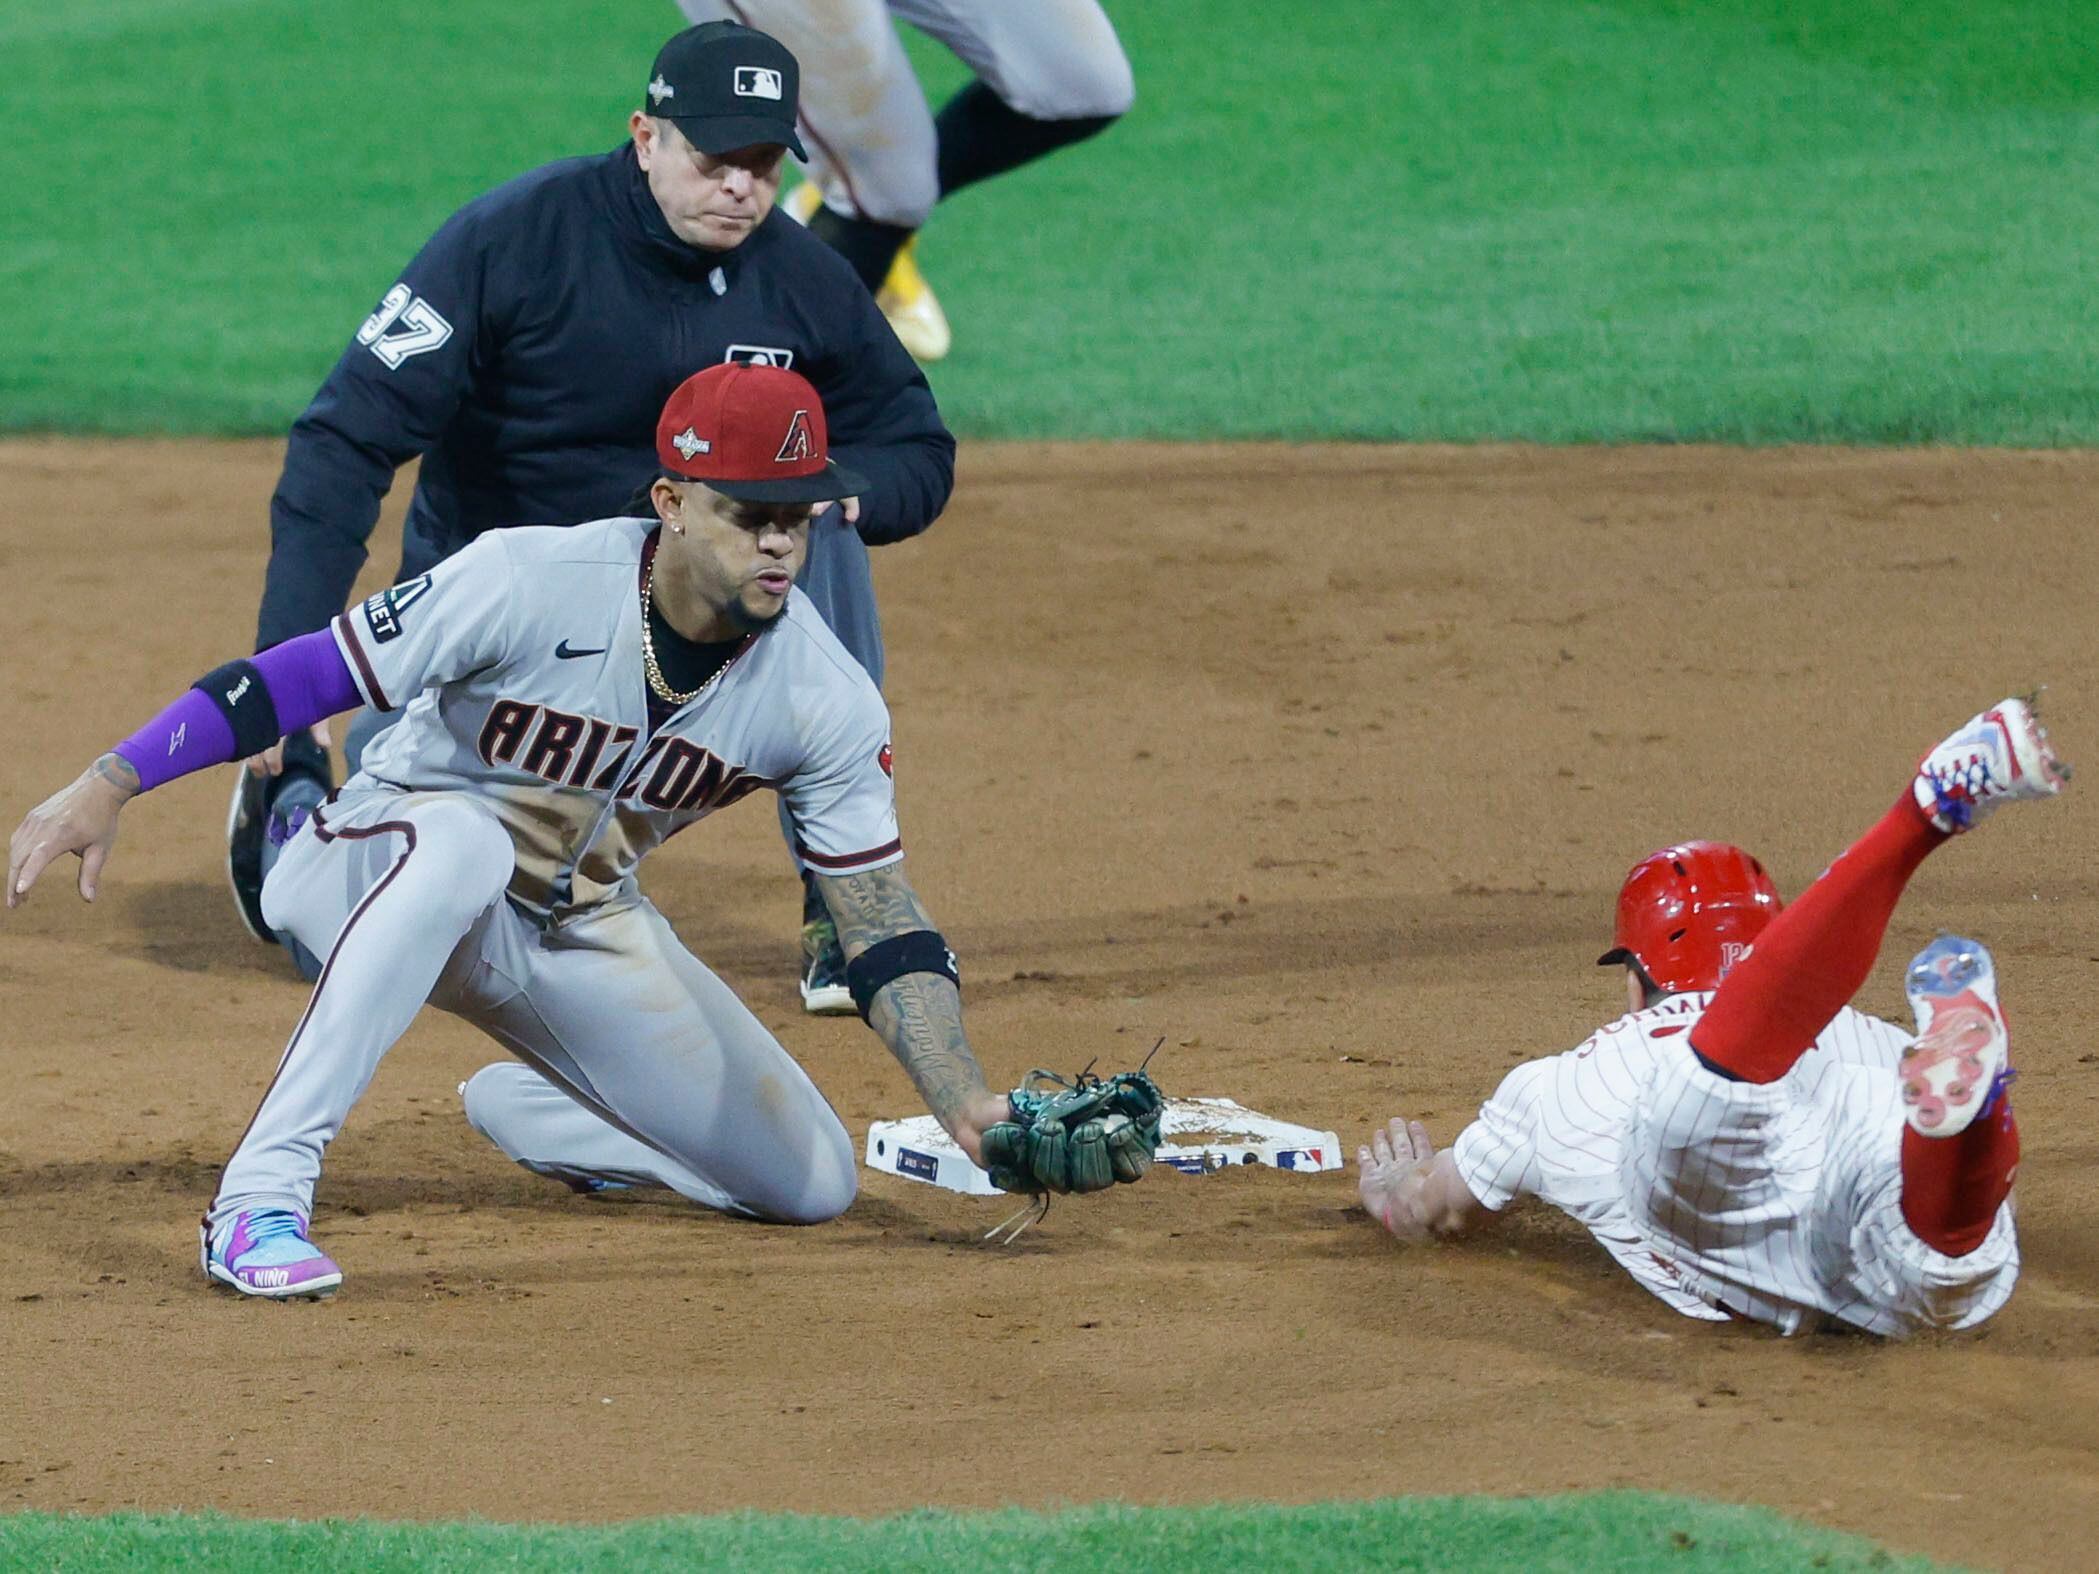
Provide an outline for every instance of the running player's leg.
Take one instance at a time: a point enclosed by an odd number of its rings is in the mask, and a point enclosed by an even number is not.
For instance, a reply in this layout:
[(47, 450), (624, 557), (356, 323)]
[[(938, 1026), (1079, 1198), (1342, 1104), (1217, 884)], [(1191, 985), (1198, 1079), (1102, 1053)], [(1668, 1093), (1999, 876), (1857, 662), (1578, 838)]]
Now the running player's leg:
[(1109, 20), (1095, 0), (1044, 0), (1025, 6), (986, 6), (959, 0), (895, 0), (896, 15), (946, 43), (979, 77), (950, 98), (937, 117), (939, 197), (1008, 171), (1097, 133), (1129, 110), (1136, 94), (1132, 71)]
[(462, 938), (490, 906), (501, 901), (514, 859), (510, 838), (487, 810), (461, 794), (359, 794), (327, 807), (298, 835), (274, 870), (263, 895), (269, 920), (324, 958), (323, 971), (253, 1119), (224, 1171), (208, 1219), (216, 1232), (246, 1210), (281, 1209), (309, 1218), (323, 1153), (383, 1058), (420, 1010)]
[(1690, 1035), (1694, 1050), (1716, 1073), (1755, 1084), (1780, 1080), (1866, 980), (1875, 961), (1888, 923), (1910, 876), (1935, 848), (2004, 801), (2053, 795), (2066, 779), (2028, 702), (2012, 699), (1979, 715), (1927, 754), (1898, 803), (1759, 935), (1749, 953), (1724, 979), (1711, 1005)]
[(530, 1075), (482, 1073), (469, 1083), (473, 1123), (513, 1157), (547, 1173), (656, 1181), (708, 1205), (778, 1222), (819, 1222), (843, 1212), (856, 1192), (851, 1138), (809, 1077), (724, 984), (685, 949), (659, 912), (639, 898), (568, 920), (548, 936), (516, 926), (510, 947), (495, 951), (496, 971), (523, 989), (440, 1001), (484, 1028), (589, 1116), (579, 1123), (575, 1108), (554, 1102)]

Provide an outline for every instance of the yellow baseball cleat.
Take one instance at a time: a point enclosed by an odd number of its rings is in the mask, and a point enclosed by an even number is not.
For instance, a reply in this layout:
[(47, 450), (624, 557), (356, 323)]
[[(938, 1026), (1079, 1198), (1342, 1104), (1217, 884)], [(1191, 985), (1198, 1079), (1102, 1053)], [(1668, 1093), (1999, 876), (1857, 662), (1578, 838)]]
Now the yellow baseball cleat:
[(895, 259), (875, 299), (900, 341), (918, 362), (930, 364), (944, 359), (951, 349), (952, 335), (948, 320), (916, 262), (916, 237), (906, 243)]
[[(876, 302), (904, 347), (919, 362), (929, 364), (943, 360), (951, 349), (952, 331), (943, 310), (917, 264), (915, 235), (897, 254), (876, 296)], [(789, 190), (779, 204), (789, 217), (806, 226), (823, 204), (822, 192), (814, 182), (805, 180)]]

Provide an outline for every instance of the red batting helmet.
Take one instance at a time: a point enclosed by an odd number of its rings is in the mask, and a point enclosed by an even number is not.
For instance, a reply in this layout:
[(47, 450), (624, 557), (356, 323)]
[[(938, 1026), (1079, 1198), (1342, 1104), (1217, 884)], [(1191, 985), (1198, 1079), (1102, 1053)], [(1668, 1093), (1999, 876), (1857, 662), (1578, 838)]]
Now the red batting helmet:
[(1639, 861), (1628, 874), (1618, 896), (1614, 948), (1599, 958), (1599, 966), (1635, 962), (1657, 987), (1670, 993), (1713, 989), (1783, 906), (1773, 882), (1758, 860), (1736, 846), (1715, 841), (1693, 841), (1666, 848)]

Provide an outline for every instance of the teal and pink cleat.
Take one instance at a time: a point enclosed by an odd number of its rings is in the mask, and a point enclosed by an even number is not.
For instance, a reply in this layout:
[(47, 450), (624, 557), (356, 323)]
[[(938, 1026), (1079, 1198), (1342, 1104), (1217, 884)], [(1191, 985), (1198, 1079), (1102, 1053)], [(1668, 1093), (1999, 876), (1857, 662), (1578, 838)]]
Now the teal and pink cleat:
[(272, 1299), (321, 1298), (341, 1286), (343, 1275), (338, 1265), (306, 1238), (307, 1222), (297, 1214), (285, 1209), (261, 1209), (239, 1213), (216, 1237), (206, 1228), (201, 1261), (206, 1276), (245, 1295)]

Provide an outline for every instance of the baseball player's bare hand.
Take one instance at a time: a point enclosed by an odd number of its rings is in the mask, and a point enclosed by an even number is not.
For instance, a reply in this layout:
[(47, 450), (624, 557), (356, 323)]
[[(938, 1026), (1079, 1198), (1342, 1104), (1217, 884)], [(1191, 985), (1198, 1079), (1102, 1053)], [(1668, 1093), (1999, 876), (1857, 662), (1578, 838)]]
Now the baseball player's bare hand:
[(1011, 1105), (1006, 1093), (993, 1094), (986, 1092), (973, 1100), (957, 1117), (950, 1134), (974, 1164), (981, 1166), (981, 1148), (983, 1133), (991, 1126), (1011, 1119)]
[(63, 853), (77, 853), (81, 861), (78, 888), (83, 900), (94, 901), (101, 871), (116, 839), (120, 809), (137, 790), (137, 773), (121, 757), (111, 754), (102, 756), (89, 770), (31, 811), (11, 837), (5, 906), (11, 909), (21, 904), (46, 867)]
[[(856, 524), (861, 514), (859, 499), (855, 496), (839, 500), (835, 506), (842, 509), (845, 522), (849, 524)], [(834, 505), (826, 504), (818, 510), (816, 517), (820, 517)]]
[[(281, 738), (275, 745), (243, 762), (250, 773), (259, 777), (280, 775), (284, 767), (285, 742)], [(317, 743), (324, 750), (332, 748), (332, 736), (327, 720), (322, 720), (313, 724), (311, 731)]]
[(1422, 1122), (1393, 1118), (1384, 1129), (1374, 1132), (1370, 1144), (1358, 1147), (1359, 1197), (1364, 1208), (1403, 1241), (1423, 1241), (1431, 1235), (1417, 1205), (1438, 1151)]

